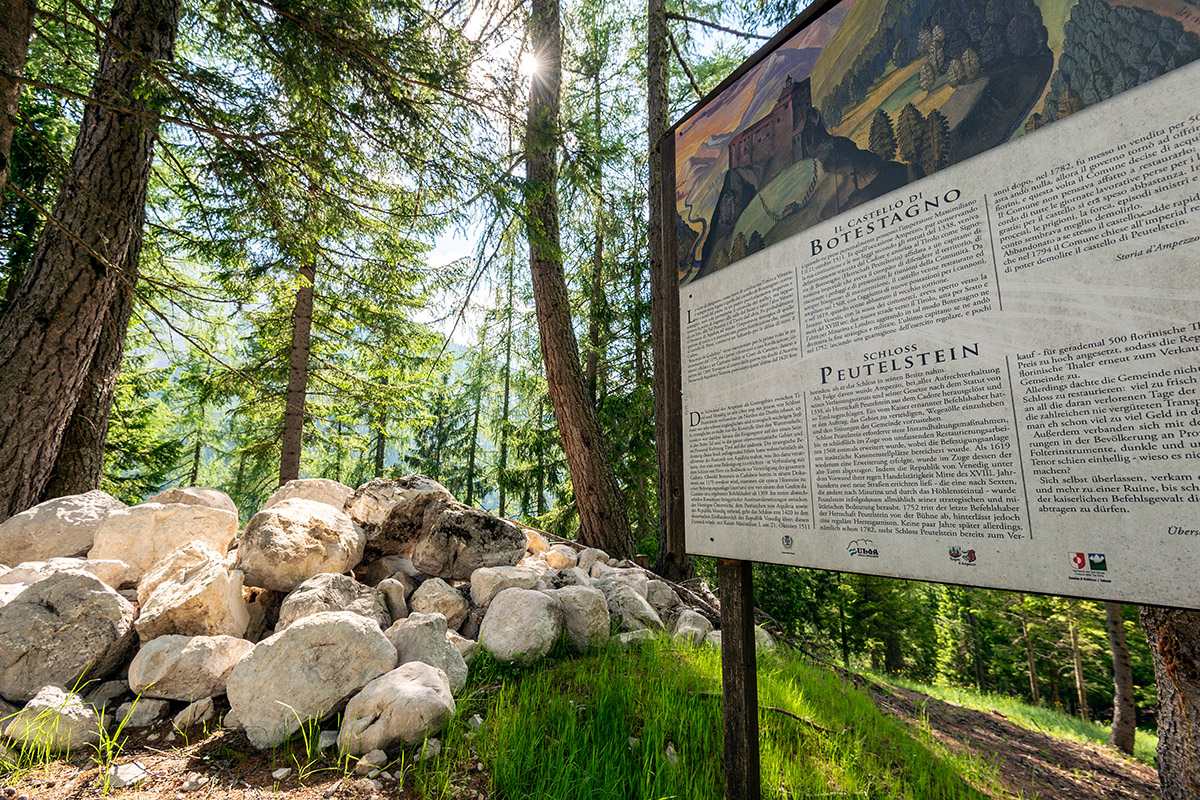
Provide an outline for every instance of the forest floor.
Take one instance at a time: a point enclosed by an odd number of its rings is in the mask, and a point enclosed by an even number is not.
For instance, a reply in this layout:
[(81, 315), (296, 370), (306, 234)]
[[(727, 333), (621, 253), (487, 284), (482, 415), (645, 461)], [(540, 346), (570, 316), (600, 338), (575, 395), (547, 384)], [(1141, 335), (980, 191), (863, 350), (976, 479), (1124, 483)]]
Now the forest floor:
[[(316, 750), (316, 728), (273, 750), (255, 750), (241, 732), (216, 728), (174, 733), (169, 719), (131, 734), (111, 756), (111, 764), (138, 763), (147, 773), (138, 787), (106, 789), (92, 749), (0, 776), (0, 800), (77, 800), (108, 796), (132, 800), (199, 798), (321, 800), (328, 798), (380, 798), (412, 800), (554, 799), (559, 800), (703, 800), (721, 796), (719, 657), (715, 652), (674, 650), (666, 643), (636, 652), (604, 651), (581, 658), (563, 658), (522, 670), (488, 664), (476, 670), (443, 739), (441, 756), (419, 762), (412, 751), (399, 752), (376, 778), (355, 775), (353, 762)], [(1157, 796), (1156, 770), (1102, 745), (1079, 742), (1019, 726), (999, 711), (979, 711), (873, 678), (841, 674), (796, 656), (760, 659), (761, 742), (764, 797), (795, 798), (813, 797), (1000, 800), (1148, 800)], [(467, 721), (477, 713), (486, 720), (477, 733)]]
[(872, 699), (881, 710), (914, 726), (927, 725), (937, 740), (953, 752), (969, 752), (996, 766), (1006, 788), (1017, 796), (1042, 800), (1127, 800), (1131, 798), (1154, 798), (1158, 796), (1158, 777), (1155, 768), (1119, 754), (1114, 748), (1083, 743), (1037, 731), (1015, 724), (999, 711), (983, 712), (903, 687), (874, 683), (869, 688)]

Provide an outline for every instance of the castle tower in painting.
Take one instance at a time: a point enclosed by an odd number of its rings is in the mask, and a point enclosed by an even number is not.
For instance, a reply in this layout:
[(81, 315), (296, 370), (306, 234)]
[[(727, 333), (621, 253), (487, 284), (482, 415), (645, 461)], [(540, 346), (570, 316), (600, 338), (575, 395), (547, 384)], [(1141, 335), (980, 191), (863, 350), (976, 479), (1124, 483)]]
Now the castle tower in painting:
[(776, 173), (789, 165), (807, 157), (801, 138), (805, 125), (807, 113), (811, 107), (811, 87), (809, 78), (797, 82), (789, 75), (783, 90), (770, 112), (753, 125), (743, 131), (731, 140), (729, 147), (730, 168), (734, 169), (772, 161), (769, 172)]

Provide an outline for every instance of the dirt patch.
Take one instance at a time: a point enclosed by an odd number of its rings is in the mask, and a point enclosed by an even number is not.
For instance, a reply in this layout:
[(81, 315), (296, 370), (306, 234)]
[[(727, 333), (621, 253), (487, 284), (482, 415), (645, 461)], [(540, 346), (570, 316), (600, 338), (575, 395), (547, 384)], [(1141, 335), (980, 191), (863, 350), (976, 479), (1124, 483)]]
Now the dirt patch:
[(867, 687), (879, 709), (916, 727), (923, 713), (935, 737), (950, 750), (957, 753), (968, 751), (996, 766), (1011, 797), (1036, 797), (1040, 800), (1110, 800), (1149, 799), (1158, 797), (1158, 776), (1156, 770), (1142, 763), (1122, 757), (1115, 749), (1058, 738), (1015, 725), (998, 712), (981, 712), (898, 687), (873, 685)]

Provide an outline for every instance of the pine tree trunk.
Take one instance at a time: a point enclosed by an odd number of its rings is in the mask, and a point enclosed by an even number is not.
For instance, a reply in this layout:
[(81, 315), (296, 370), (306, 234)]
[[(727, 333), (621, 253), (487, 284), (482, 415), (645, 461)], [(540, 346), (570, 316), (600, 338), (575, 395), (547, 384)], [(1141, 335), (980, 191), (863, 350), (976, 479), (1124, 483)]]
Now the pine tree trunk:
[(1034, 653), (1026, 619), (1022, 615), (1021, 622), (1022, 634), (1025, 646), (1031, 694), (1032, 703), (1036, 705), (1040, 702), (1040, 698), (1038, 687), (1036, 666)]
[[(377, 433), (374, 456), (374, 477), (382, 477), (384, 472), (384, 466), (386, 447), (386, 431), (387, 413), (385, 407), (381, 407), (377, 417)], [(388, 386), (388, 379), (386, 375), (380, 380), (384, 386)]]
[(147, 96), (144, 90), (145, 61), (171, 60), (182, 0), (116, 0), (92, 92), (100, 102), (86, 105), (74, 150), (53, 215), (55, 223), (46, 225), (17, 294), (0, 321), (0, 417), (6, 424), (0, 431), (0, 521), (37, 503), (46, 488), (57, 459), (64, 432), (80, 399), (118, 284), (134, 277), (118, 275), (138, 237), (145, 203), (157, 121), (146, 113)]
[(1200, 796), (1200, 611), (1143, 606), (1140, 610), (1140, 618), (1146, 633), (1154, 664), (1158, 690), (1158, 737), (1157, 760), (1162, 800), (1194, 800)]
[(1072, 650), (1074, 675), (1080, 716), (1085, 720), (1090, 720), (1090, 711), (1087, 701), (1086, 688), (1082, 668), (1078, 631), (1073, 615), (1069, 620), (1069, 631)]
[(1136, 704), (1130, 655), (1124, 627), (1122, 608), (1119, 603), (1105, 602), (1106, 621), (1114, 674), (1114, 710), (1110, 745), (1129, 755), (1133, 755), (1136, 725)]
[(984, 665), (981, 652), (980, 632), (974, 610), (968, 603), (966, 614), (971, 636), (971, 653), (977, 688), (980, 692), (985, 691)]
[(580, 518), (580, 541), (622, 559), (633, 555), (632, 539), (623, 500), (608, 457), (593, 405), (587, 399), (560, 250), (557, 190), (557, 150), (562, 43), (558, 0), (533, 0), (530, 22), (530, 41), (540, 66), (532, 77), (525, 151), (531, 274), (541, 348), (549, 389)]
[(32, 0), (8, 0), (0, 5), (0, 200), (6, 185), (10, 167), (11, 144), (18, 115), (18, 104), (20, 93), (20, 80), (26, 61), (36, 3)]
[[(52, 474), (43, 494), (43, 500), (83, 493), (99, 488), (103, 472), (105, 444), (110, 422), (110, 416), (134, 302), (134, 292), (130, 286), (120, 282), (105, 317), (99, 341), (79, 398), (63, 436)], [(144, 212), (136, 226), (136, 236), (125, 265), (131, 281), (135, 279), (141, 249)]]
[[(482, 392), (481, 385), (477, 383), (469, 448), (466, 481), (467, 482), (465, 504), (474, 505), (474, 489), (476, 481), (476, 458), (479, 423), (482, 399)], [(477, 380), (482, 380), (482, 376), (477, 374)]]
[(509, 306), (507, 310), (507, 332), (505, 338), (505, 360), (503, 397), (500, 432), (499, 458), (497, 472), (497, 480), (499, 492), (499, 503), (498, 514), (502, 517), (507, 516), (507, 495), (508, 475), (507, 470), (511, 375), (511, 350), (512, 320), (511, 297), (511, 273), (508, 290)]
[[(589, 395), (594, 406), (599, 402), (599, 367), (601, 351), (601, 319), (603, 304), (603, 259), (604, 247), (603, 224), (603, 194), (602, 171), (597, 157), (593, 178), (596, 201), (594, 227), (594, 243), (589, 296), (589, 323), (588, 327), (589, 349), (587, 355), (586, 376)], [(593, 75), (593, 121), (596, 128), (596, 151), (600, 151), (603, 125), (601, 103), (599, 57)]]
[(289, 354), (289, 375), (286, 393), (279, 486), (299, 478), (301, 459), (308, 373), (311, 350), (311, 331), (314, 297), (315, 267), (311, 261), (307, 261), (300, 267), (300, 274), (305, 282), (297, 291), (296, 300), (292, 321), (292, 336)]
[(648, 200), (649, 215), (648, 240), (651, 295), (651, 315), (655, 433), (658, 474), (658, 548), (655, 563), (656, 573), (675, 581), (683, 581), (696, 576), (693, 560), (672, 546), (671, 525), (681, 526), (682, 520), (673, 519), (682, 513), (682, 489), (674, 474), (670, 446), (673, 439), (668, 401), (672, 394), (667, 377), (667, 361), (680, 358), (668, 342), (668, 317), (678, 312), (667, 301), (669, 274), (675, 271), (663, 265), (663, 229), (667, 214), (675, 211), (663, 207), (663, 166), (658, 144), (667, 127), (668, 63), (666, 8), (665, 0), (648, 0), (647, 92), (648, 96), (648, 167), (649, 177)]

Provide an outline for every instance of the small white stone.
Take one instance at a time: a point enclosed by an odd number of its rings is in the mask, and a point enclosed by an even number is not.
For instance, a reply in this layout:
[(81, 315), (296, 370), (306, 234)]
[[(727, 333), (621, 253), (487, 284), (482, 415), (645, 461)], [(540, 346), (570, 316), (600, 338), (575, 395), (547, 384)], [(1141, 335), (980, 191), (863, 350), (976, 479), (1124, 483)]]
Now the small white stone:
[(338, 731), (333, 730), (331, 731), (321, 731), (318, 738), (318, 751), (324, 751), (337, 744)]
[(478, 714), (474, 714), (468, 718), (466, 722), (469, 728), (473, 731), (479, 730), (483, 724), (482, 718)]
[(190, 772), (185, 776), (181, 789), (185, 792), (194, 792), (203, 789), (209, 782), (209, 778), (196, 772)]
[(130, 762), (125, 764), (115, 765), (110, 768), (107, 775), (111, 787), (119, 789), (129, 787), (146, 780), (151, 774), (138, 762)]
[(679, 757), (673, 745), (668, 743), (665, 750), (665, 757), (668, 763), (674, 766), (678, 763)]
[(420, 751), (416, 757), (416, 761), (422, 761), (436, 757), (441, 754), (442, 744), (439, 739), (427, 739), (424, 743)]
[(284, 767), (271, 772), (273, 780), (280, 781), (288, 777), (292, 772), (291, 768)]

